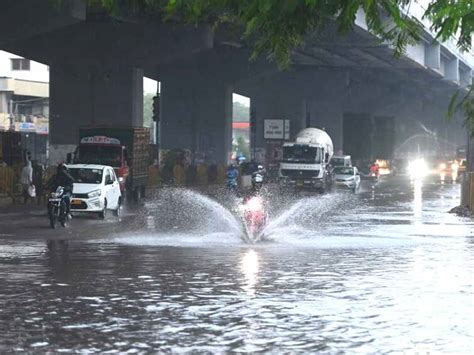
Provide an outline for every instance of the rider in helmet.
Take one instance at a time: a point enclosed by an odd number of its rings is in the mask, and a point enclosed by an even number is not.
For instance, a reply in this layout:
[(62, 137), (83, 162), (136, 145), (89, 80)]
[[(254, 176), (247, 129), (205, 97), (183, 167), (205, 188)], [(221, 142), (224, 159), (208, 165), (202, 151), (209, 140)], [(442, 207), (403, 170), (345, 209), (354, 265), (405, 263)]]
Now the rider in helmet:
[(66, 164), (60, 163), (57, 168), (57, 172), (52, 178), (49, 184), (51, 191), (54, 191), (60, 186), (64, 188), (64, 194), (63, 196), (66, 207), (66, 212), (70, 218), (70, 202), (73, 190), (74, 179), (72, 177), (69, 173)]
[(234, 164), (230, 164), (228, 168), (226, 173), (227, 181), (227, 187), (231, 190), (237, 191), (239, 171), (235, 165)]
[(252, 173), (252, 177), (251, 180), (252, 186), (251, 188), (244, 197), (244, 202), (251, 198), (255, 196), (258, 196), (262, 194), (262, 188), (265, 181), (265, 177), (266, 171), (263, 165), (258, 165), (257, 169), (256, 171)]

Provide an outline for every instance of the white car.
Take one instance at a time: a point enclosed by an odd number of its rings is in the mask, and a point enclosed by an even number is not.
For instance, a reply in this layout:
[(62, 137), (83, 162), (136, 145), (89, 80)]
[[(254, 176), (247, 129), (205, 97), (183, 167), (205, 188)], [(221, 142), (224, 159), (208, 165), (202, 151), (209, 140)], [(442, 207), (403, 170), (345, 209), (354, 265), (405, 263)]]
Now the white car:
[(92, 212), (97, 213), (103, 220), (106, 216), (108, 210), (113, 210), (115, 215), (119, 216), (121, 211), (122, 197), (119, 182), (112, 167), (103, 165), (81, 164), (68, 165), (69, 174), (74, 178), (73, 195), (71, 201), (71, 212)]
[(354, 192), (358, 190), (360, 186), (360, 175), (357, 168), (355, 167), (340, 166), (334, 168), (333, 171), (334, 177), (335, 187), (339, 187), (346, 188), (353, 190)]

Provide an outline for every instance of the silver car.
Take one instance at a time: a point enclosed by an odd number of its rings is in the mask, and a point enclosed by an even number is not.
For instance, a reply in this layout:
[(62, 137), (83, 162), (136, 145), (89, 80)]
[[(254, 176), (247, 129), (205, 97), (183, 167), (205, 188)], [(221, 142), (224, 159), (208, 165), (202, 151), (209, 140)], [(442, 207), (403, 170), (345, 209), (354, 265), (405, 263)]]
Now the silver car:
[(340, 166), (333, 168), (334, 184), (336, 188), (345, 188), (350, 189), (355, 192), (360, 188), (360, 175), (356, 167)]

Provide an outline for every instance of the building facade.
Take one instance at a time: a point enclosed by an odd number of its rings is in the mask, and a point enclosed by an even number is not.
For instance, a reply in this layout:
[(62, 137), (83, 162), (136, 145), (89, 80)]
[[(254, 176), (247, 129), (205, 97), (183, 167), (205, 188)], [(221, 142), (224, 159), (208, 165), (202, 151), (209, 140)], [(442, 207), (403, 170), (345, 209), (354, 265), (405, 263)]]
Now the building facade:
[(0, 51), (0, 158), (9, 164), (16, 164), (19, 156), (18, 151), (21, 150), (30, 154), (32, 159), (45, 163), (47, 158), (47, 144), (49, 129), (49, 67), (45, 65), (4, 51)]

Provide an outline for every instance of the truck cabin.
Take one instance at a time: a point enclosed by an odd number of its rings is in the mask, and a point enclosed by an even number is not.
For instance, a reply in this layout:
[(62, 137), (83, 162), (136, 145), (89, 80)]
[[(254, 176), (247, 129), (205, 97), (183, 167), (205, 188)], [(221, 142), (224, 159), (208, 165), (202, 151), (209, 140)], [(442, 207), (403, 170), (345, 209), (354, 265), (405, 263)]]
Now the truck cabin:
[(325, 152), (324, 148), (320, 146), (316, 145), (300, 144), (293, 144), (289, 145), (283, 145), (283, 162), (290, 163), (320, 164), (324, 161), (324, 162), (328, 162), (329, 154)]
[(125, 147), (121, 145), (119, 139), (104, 137), (94, 137), (83, 137), (75, 153), (75, 163), (108, 165), (114, 168), (121, 168), (127, 166), (127, 153)]

